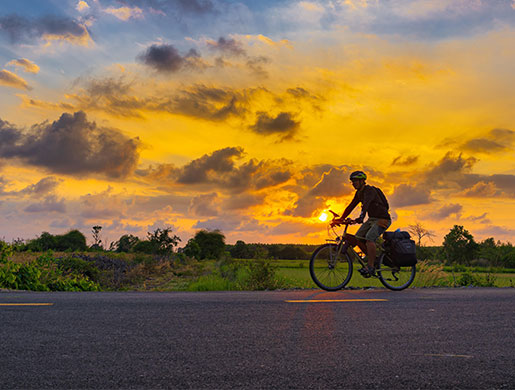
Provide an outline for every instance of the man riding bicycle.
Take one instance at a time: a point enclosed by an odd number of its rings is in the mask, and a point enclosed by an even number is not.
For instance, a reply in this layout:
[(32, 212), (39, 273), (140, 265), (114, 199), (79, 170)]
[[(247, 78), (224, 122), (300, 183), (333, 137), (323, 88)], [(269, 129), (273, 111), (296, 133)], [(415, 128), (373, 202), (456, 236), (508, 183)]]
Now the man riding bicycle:
[[(360, 215), (354, 222), (363, 224), (354, 235), (358, 239), (355, 244), (367, 255), (367, 266), (363, 271), (363, 275), (367, 277), (375, 275), (376, 247), (375, 242), (379, 237), (391, 224), (391, 219), (388, 202), (384, 194), (379, 188), (366, 184), (367, 175), (361, 171), (356, 171), (350, 174), (351, 183), (356, 190), (354, 198), (347, 207), (340, 218), (334, 220), (333, 224), (341, 224), (360, 202), (362, 203), (362, 210)], [(369, 218), (363, 223), (364, 219), (367, 213)]]

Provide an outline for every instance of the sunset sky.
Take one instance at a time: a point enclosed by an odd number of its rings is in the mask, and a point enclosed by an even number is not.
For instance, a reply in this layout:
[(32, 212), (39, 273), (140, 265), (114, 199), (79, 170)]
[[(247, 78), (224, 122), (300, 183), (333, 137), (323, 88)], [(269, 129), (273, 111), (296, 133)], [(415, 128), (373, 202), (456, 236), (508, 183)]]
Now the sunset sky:
[(327, 237), (326, 225), (318, 220), (319, 213), (328, 207), (340, 214), (355, 193), (347, 177), (355, 169), (365, 170), (369, 183), (380, 187), (390, 201), (394, 230), (418, 222), (435, 233), (437, 245), (454, 224), (464, 225), (478, 241), (492, 236), (497, 240), (515, 242), (515, 0), (329, 0), (325, 1), (155, 0), (2, 0), (0, 4), (0, 239), (34, 238), (44, 231), (60, 234), (77, 227), (91, 240), (91, 226), (101, 225), (104, 242), (111, 242), (128, 233), (144, 238), (149, 230), (170, 226), (186, 242), (198, 229), (221, 229), (230, 244), (240, 239), (246, 242), (320, 243)]

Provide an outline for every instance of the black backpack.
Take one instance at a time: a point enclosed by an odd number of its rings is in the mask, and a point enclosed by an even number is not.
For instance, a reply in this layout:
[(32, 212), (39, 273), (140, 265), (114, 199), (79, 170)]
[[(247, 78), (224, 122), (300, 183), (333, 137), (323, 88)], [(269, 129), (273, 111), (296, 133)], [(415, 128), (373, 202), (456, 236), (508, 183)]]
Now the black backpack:
[(385, 249), (389, 257), (396, 265), (401, 267), (408, 266), (412, 266), (417, 263), (416, 254), (416, 247), (415, 243), (411, 238), (409, 233), (404, 231), (395, 231), (393, 232), (386, 232), (382, 235), (385, 241)]

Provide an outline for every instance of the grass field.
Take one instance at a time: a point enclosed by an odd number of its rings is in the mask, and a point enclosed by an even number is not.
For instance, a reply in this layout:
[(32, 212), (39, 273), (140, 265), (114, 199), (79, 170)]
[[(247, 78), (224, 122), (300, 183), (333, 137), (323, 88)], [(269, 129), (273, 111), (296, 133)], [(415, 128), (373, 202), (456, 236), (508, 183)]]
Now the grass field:
[[(277, 267), (277, 274), (285, 279), (288, 285), (294, 288), (317, 288), (310, 276), (308, 260), (275, 260), (271, 262)], [(431, 266), (422, 261), (417, 266), (417, 274), (412, 287), (453, 286), (458, 285), (463, 272), (456, 272), (453, 277), (452, 272), (443, 271), (443, 266)], [(511, 273), (490, 273), (486, 270), (483, 272), (474, 271), (473, 276), (477, 279), (485, 281), (489, 278), (493, 281), (493, 285), (497, 287), (515, 287), (515, 272)], [(361, 266), (354, 264), (353, 269), (353, 275), (347, 287), (365, 288), (368, 287), (384, 287), (378, 279), (374, 278), (367, 279), (361, 276), (357, 271)]]
[[(219, 263), (213, 260), (207, 261), (195, 261), (184, 264), (174, 264), (167, 262), (149, 262), (153, 257), (149, 255), (102, 253), (105, 255), (129, 262), (133, 262), (139, 259), (139, 265), (131, 271), (132, 276), (126, 285), (111, 288), (127, 290), (152, 291), (201, 290), (205, 291), (218, 290), (253, 289), (252, 285), (244, 287), (235, 279), (231, 281), (226, 279), (220, 274)], [(503, 269), (496, 269), (490, 270), (459, 266), (459, 272), (453, 271), (453, 267), (445, 267), (441, 264), (433, 264), (423, 261), (417, 264), (417, 274), (411, 287), (434, 287), (441, 286), (452, 287), (472, 285), (479, 286), (515, 287), (515, 270)], [(280, 288), (318, 288), (311, 279), (309, 268), (309, 260), (268, 260), (269, 264), (273, 266)], [(364, 278), (358, 272), (359, 264), (354, 264), (354, 273), (346, 288), (384, 287), (377, 278)], [(12, 261), (19, 264), (32, 261), (41, 254), (27, 252), (13, 253)], [(240, 283), (245, 273), (245, 266), (251, 262), (256, 264), (256, 260), (247, 260), (237, 259), (232, 262), (240, 267), (238, 273)], [(68, 256), (72, 253), (54, 253), (55, 258)], [(96, 253), (87, 253), (92, 257)]]

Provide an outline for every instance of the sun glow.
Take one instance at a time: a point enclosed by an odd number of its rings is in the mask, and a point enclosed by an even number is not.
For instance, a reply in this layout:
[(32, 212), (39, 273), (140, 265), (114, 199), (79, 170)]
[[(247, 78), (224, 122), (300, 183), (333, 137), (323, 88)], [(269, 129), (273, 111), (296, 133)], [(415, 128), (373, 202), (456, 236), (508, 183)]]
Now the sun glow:
[(326, 222), (328, 220), (329, 216), (327, 212), (325, 211), (323, 212), (322, 212), (318, 219), (322, 222)]

